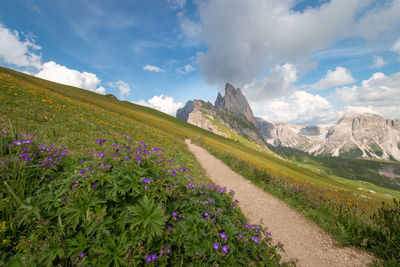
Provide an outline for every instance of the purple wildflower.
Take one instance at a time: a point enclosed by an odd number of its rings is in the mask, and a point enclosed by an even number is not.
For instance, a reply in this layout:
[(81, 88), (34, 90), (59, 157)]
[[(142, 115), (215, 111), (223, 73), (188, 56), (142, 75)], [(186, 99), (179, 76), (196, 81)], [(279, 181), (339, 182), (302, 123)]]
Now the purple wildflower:
[(142, 182), (145, 183), (151, 184), (151, 179), (149, 178), (144, 178), (143, 177)]
[(85, 257), (86, 255), (86, 253), (80, 253), (79, 256), (81, 258)]
[(229, 249), (228, 245), (224, 245), (223, 244), (222, 249), (224, 253), (229, 253)]
[(227, 237), (225, 233), (226, 232), (222, 232), (221, 234), (220, 232), (220, 236), (224, 239), (228, 238)]
[(216, 252), (218, 250), (219, 246), (219, 244), (218, 243), (214, 243), (213, 246)]
[(210, 216), (209, 215), (209, 213), (208, 212), (204, 212), (203, 216), (204, 215), (206, 217)]
[(255, 243), (259, 243), (260, 238), (255, 236), (253, 236), (252, 239)]
[(93, 171), (93, 168), (88, 168), (89, 171)]
[(99, 152), (98, 155), (102, 157), (103, 156), (105, 156), (105, 153), (103, 152)]
[(177, 212), (175, 211), (173, 212), (172, 213), (173, 216), (177, 216)]
[(82, 174), (86, 173), (86, 170), (81, 170), (80, 173)]
[(150, 255), (149, 254), (146, 258), (146, 262), (149, 263), (152, 261), (152, 256)]

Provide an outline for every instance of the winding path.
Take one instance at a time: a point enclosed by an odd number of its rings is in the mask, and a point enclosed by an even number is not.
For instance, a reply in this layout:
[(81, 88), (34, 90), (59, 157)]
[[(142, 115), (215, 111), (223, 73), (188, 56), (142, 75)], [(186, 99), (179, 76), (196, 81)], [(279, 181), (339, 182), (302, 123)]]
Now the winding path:
[(284, 244), (285, 251), (282, 255), (284, 260), (298, 259), (298, 266), (310, 266), (314, 267), (331, 266), (366, 266), (374, 259), (371, 255), (352, 247), (339, 247), (335, 241), (324, 231), (306, 218), (292, 209), (286, 204), (254, 185), (248, 180), (233, 171), (227, 166), (204, 149), (191, 143), (190, 140), (186, 140), (189, 150), (193, 153), (212, 181), (217, 184), (232, 189), (236, 192), (235, 196), (240, 201), (239, 205), (245, 215), (251, 224), (259, 224), (262, 218), (264, 224), (271, 231), (274, 242), (280, 242)]

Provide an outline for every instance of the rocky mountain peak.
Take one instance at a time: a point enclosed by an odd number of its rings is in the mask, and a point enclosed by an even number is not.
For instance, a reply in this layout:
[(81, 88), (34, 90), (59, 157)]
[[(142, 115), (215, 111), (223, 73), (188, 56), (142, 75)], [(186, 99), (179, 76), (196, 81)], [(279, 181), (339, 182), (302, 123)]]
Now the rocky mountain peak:
[(243, 116), (252, 124), (257, 127), (257, 123), (254, 117), (251, 109), (248, 103), (246, 98), (238, 87), (237, 89), (228, 82), (225, 87), (225, 94), (223, 97), (219, 92), (215, 102), (214, 107), (218, 110), (228, 111), (230, 113), (237, 116), (238, 115)]

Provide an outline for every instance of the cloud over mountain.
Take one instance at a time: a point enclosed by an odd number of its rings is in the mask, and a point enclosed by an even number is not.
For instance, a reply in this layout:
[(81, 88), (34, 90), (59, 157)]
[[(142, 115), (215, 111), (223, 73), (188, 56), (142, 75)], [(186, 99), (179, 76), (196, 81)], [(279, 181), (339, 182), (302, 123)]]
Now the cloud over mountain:
[(376, 72), (368, 79), (362, 81), (360, 85), (355, 85), (351, 87), (347, 87), (337, 88), (333, 96), (338, 100), (348, 104), (350, 106), (355, 106), (367, 108), (382, 115), (387, 118), (399, 118), (400, 110), (400, 71), (389, 76), (388, 76), (380, 72)]
[[(199, 17), (199, 21), (194, 21), (187, 18), (181, 18), (181, 29), (189, 37), (196, 37), (203, 42), (207, 47), (206, 51), (198, 53), (197, 57), (202, 74), (208, 84), (221, 86), (228, 81), (240, 87), (252, 83), (257, 79), (263, 80), (265, 71), (285, 62), (302, 66), (301, 71), (311, 66), (311, 55), (316, 51), (328, 48), (336, 42), (345, 38), (358, 37), (369, 39), (376, 38), (379, 34), (392, 31), (399, 25), (398, 16), (400, 9), (400, 1), (393, 1), (380, 5), (373, 5), (370, 1), (354, 0), (340, 0), (330, 1), (317, 7), (296, 11), (292, 9), (297, 1), (285, 0), (256, 0), (250, 1), (230, 0), (197, 1)], [(378, 26), (371, 25), (373, 21), (380, 21)], [(372, 27), (374, 32), (369, 32)]]

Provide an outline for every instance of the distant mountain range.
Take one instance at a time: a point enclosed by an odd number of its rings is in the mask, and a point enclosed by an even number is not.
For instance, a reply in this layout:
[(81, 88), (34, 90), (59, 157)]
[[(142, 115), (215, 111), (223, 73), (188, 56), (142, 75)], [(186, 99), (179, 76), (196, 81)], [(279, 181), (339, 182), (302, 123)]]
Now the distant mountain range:
[(321, 155), (357, 158), (371, 158), (400, 161), (400, 120), (385, 119), (378, 115), (366, 113), (358, 114), (347, 114), (332, 126), (325, 127), (313, 126), (301, 126), (280, 122), (269, 122), (255, 117), (245, 97), (239, 88), (235, 88), (228, 82), (225, 87), (225, 95), (223, 96), (219, 93), (214, 104), (200, 100), (188, 101), (183, 108), (177, 110), (176, 117), (192, 124), (229, 138), (234, 133), (262, 145), (270, 144), (276, 147), (292, 148), (314, 155)]

